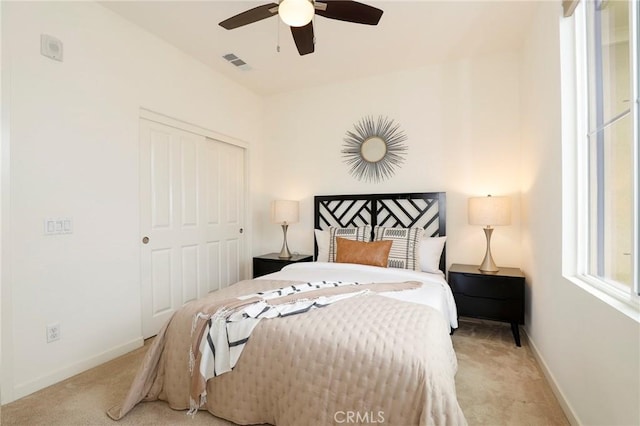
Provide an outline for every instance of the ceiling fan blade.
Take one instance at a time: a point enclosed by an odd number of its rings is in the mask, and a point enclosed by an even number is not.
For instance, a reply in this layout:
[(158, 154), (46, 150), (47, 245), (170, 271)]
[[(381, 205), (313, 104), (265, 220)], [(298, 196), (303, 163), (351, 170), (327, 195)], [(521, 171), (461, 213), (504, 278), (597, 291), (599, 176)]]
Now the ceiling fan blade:
[(274, 3), (269, 3), (246, 11), (220, 22), (219, 25), (228, 30), (234, 29), (252, 23), (277, 15), (277, 10), (278, 4)]
[(302, 27), (290, 27), (297, 48), (300, 55), (305, 55), (314, 52), (314, 39), (313, 20), (306, 25)]
[(354, 1), (322, 1), (327, 5), (325, 10), (318, 8), (315, 12), (319, 15), (327, 18), (350, 22), (371, 25), (377, 25), (383, 13), (383, 11), (375, 7)]

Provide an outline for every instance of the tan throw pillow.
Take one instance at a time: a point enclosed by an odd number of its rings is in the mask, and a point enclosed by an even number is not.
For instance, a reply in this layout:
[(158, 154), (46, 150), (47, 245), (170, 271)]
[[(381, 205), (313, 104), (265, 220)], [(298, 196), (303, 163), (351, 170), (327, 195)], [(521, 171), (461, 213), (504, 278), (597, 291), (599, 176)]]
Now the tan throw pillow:
[(336, 262), (341, 263), (350, 263), (375, 266), (383, 267), (387, 267), (389, 254), (393, 241), (387, 241), (367, 242), (353, 241), (348, 239), (337, 237), (336, 242), (337, 249), (336, 252)]

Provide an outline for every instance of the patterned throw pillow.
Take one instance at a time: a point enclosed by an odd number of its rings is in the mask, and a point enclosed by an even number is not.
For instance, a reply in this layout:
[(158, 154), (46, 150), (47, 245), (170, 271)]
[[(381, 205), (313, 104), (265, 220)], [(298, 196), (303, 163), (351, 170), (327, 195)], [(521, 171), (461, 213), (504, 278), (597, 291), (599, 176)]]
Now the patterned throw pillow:
[(371, 226), (367, 225), (362, 227), (352, 228), (346, 228), (330, 227), (329, 230), (330, 235), (329, 246), (329, 251), (328, 262), (335, 262), (337, 249), (336, 246), (336, 237), (339, 237), (355, 241), (367, 242), (371, 241)]
[(415, 270), (420, 271), (420, 261), (419, 252), (420, 242), (424, 233), (424, 229), (420, 228), (389, 228), (376, 226), (374, 229), (374, 241), (380, 241), (389, 240), (393, 241), (388, 261), (388, 267)]

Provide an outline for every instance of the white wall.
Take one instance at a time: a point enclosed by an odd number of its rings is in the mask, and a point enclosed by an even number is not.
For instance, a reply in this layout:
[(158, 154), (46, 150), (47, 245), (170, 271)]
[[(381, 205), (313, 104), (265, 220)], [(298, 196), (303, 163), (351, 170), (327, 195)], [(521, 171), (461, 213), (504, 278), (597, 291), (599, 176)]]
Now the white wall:
[[(300, 223), (289, 226), (289, 246), (292, 251), (313, 253), (313, 196), (331, 194), (447, 191), (448, 262), (481, 263), (486, 243), (482, 228), (467, 225), (467, 197), (490, 194), (512, 196), (514, 209), (512, 226), (501, 227), (494, 232), (491, 249), (497, 263), (504, 266), (520, 266), (519, 195), (520, 128), (519, 57), (517, 53), (506, 52), (418, 69), (326, 86), (274, 96), (266, 100), (266, 131), (264, 184), (256, 190), (255, 217), (259, 224), (258, 232), (264, 239), (254, 247), (255, 254), (279, 250), (282, 240), (280, 227), (269, 222), (269, 202), (276, 198), (301, 200)], [(379, 184), (361, 182), (350, 176), (341, 154), (344, 135), (365, 115), (386, 116), (395, 120), (408, 137), (406, 161), (392, 178)]]
[[(3, 351), (2, 374), (2, 402), (6, 402), (126, 351), (141, 343), (139, 272), (138, 116), (141, 106), (256, 145), (261, 139), (262, 99), (97, 4), (85, 2), (2, 2), (3, 80), (3, 102), (10, 108), (10, 119), (3, 118), (3, 150), (10, 148), (10, 171), (3, 162), (3, 174), (10, 172), (10, 191), (3, 191), (3, 231), (2, 323)], [(39, 55), (40, 33), (51, 34), (64, 42), (64, 62), (60, 63)], [(47, 217), (72, 217), (74, 229), (71, 235), (43, 236), (43, 219)], [(62, 339), (47, 345), (45, 337), (46, 324), (60, 322)], [(254, 154), (253, 167), (260, 171)], [(9, 125), (10, 137), (4, 137)]]
[(526, 329), (530, 340), (551, 377), (562, 402), (572, 421), (587, 425), (640, 425), (640, 327), (636, 322), (576, 286), (562, 277), (562, 189), (560, 83), (560, 32), (561, 8), (554, 2), (541, 2), (523, 51), (522, 78), (522, 256), (527, 285)]

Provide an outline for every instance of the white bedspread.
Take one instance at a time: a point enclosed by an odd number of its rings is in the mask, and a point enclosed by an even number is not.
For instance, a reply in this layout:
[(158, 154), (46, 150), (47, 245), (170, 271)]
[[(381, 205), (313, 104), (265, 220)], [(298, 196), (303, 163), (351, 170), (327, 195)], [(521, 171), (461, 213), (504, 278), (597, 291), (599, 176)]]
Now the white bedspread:
[(334, 281), (353, 281), (361, 283), (386, 282), (396, 282), (413, 280), (422, 282), (422, 288), (397, 292), (381, 293), (381, 295), (399, 300), (427, 305), (440, 311), (454, 329), (458, 327), (456, 306), (451, 290), (442, 273), (435, 274), (402, 269), (377, 267), (364, 265), (328, 262), (302, 262), (289, 265), (278, 272), (263, 276), (256, 279), (315, 281), (329, 280)]

